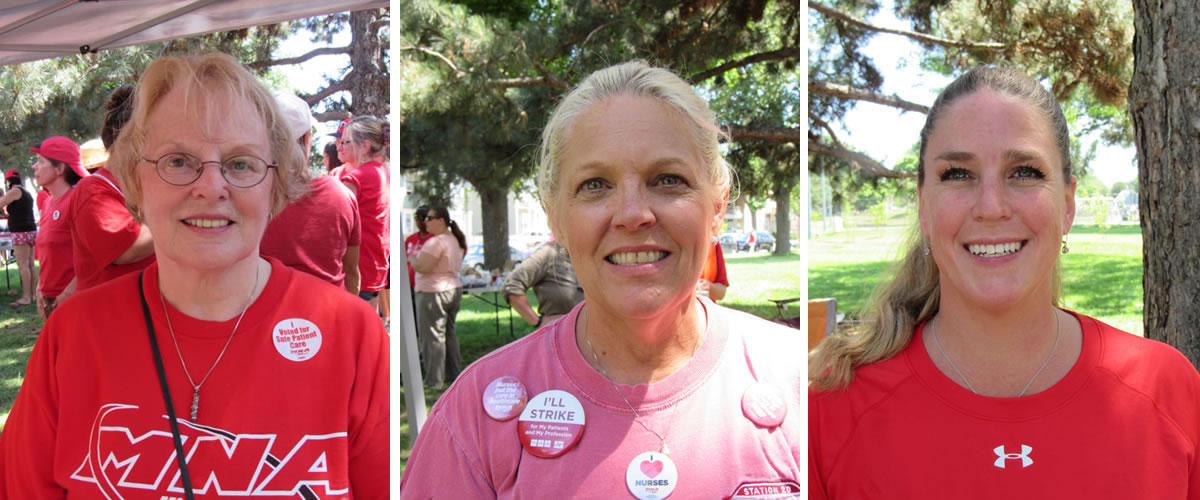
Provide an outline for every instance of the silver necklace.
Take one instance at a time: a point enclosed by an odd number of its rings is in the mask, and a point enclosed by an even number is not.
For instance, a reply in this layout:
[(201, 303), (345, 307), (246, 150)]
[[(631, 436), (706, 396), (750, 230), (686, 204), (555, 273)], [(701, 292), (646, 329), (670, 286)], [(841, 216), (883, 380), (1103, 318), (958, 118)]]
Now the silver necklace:
[[(1048, 365), (1056, 350), (1060, 339), (1061, 325), (1061, 321), (1059, 321), (1057, 310), (1053, 312), (1056, 325), (1056, 332), (1054, 344), (1040, 367), (1027, 382), (1016, 397), (1018, 398), (1023, 397), (1033, 382), (1042, 372)], [(929, 324), (931, 332), (935, 345), (940, 353), (947, 361), (951, 368), (963, 381), (971, 392), (975, 394), (980, 394), (972, 386), (969, 380), (963, 372), (958, 369), (954, 362), (943, 349), (938, 338), (934, 322), (930, 320)]]
[[(670, 455), (665, 437), (649, 427), (643, 422), (639, 412), (636, 409), (628, 400), (623, 393), (609, 375), (601, 362), (587, 332), (587, 317), (585, 314), (584, 319), (584, 335), (588, 348), (595, 363), (600, 372), (622, 399), (635, 416), (634, 420), (643, 428), (657, 437), (660, 441), (660, 448), (659, 452), (665, 455)], [(698, 343), (694, 346), (692, 354), (694, 356)], [(669, 426), (667, 431), (669, 434)]]
[(250, 305), (259, 280), (259, 266), (256, 262), (255, 280), (246, 304), (239, 315), (234, 327), (218, 356), (208, 371), (198, 384), (193, 381), (181, 352), (166, 305), (166, 300), (160, 287), (160, 298), (163, 304), (163, 312), (166, 317), (170, 334), (182, 367), (189, 384), (193, 389), (193, 397), (190, 414), (191, 421), (196, 423), (198, 416), (199, 392), (201, 387), (206, 381), (219, 363), (231, 343), (243, 317)]

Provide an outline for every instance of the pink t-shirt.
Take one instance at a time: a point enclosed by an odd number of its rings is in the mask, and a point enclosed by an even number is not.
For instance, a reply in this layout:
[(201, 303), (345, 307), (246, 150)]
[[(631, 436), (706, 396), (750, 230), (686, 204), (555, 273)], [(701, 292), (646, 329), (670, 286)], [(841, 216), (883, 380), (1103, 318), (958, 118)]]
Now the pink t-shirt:
[[(576, 344), (573, 327), (584, 302), (564, 318), (495, 351), (470, 366), (438, 400), (416, 442), (400, 484), (401, 498), (630, 498), (625, 473), (641, 453), (659, 451), (660, 440), (640, 425), (612, 384), (586, 362)], [(804, 354), (807, 350), (799, 332), (704, 300), (698, 299), (708, 314), (709, 330), (692, 360), (668, 378), (650, 385), (618, 386), (646, 426), (665, 436), (679, 478), (670, 498), (728, 498), (736, 492), (789, 492), (798, 498), (804, 462), (805, 417), (799, 403), (806, 384)], [(524, 384), (530, 398), (549, 390), (564, 390), (579, 400), (587, 423), (577, 444), (556, 458), (539, 458), (524, 449), (518, 437), (518, 417), (502, 422), (489, 418), (482, 406), (483, 390), (500, 376), (514, 376)], [(779, 426), (764, 428), (749, 419), (742, 409), (743, 395), (756, 381), (778, 389), (787, 412)]]
[(361, 233), (357, 202), (345, 186), (331, 176), (321, 176), (309, 182), (310, 191), (302, 198), (287, 206), (284, 210), (271, 220), (264, 234), (260, 249), (262, 255), (278, 258), (285, 265), (310, 274), (339, 287), (344, 286), (345, 276), (343, 261), (348, 247), (360, 245)]
[(386, 286), (390, 255), (389, 238), (389, 197), (388, 172), (380, 162), (370, 162), (342, 173), (341, 181), (355, 187), (359, 210), (362, 235), (361, 239), (359, 267), (361, 275), (361, 291), (380, 291)]
[(417, 255), (417, 259), (426, 254), (438, 256), (434, 269), (427, 273), (415, 272), (414, 290), (418, 292), (440, 292), (453, 289), (461, 286), (461, 282), (458, 272), (464, 256), (464, 252), (453, 235), (448, 232), (434, 236), (426, 241)]

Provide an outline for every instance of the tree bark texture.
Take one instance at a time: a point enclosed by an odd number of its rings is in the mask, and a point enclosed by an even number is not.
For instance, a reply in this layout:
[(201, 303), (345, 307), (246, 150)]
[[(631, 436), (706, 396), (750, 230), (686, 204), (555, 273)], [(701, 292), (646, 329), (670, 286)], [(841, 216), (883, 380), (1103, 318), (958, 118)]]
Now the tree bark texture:
[(1143, 259), (1144, 320), (1146, 337), (1172, 344), (1195, 364), (1200, 363), (1200, 203), (1196, 202), (1200, 189), (1200, 66), (1196, 61), (1200, 50), (1200, 18), (1196, 1), (1134, 0), (1135, 23), (1134, 52), (1134, 72), (1130, 86), (1130, 111), (1137, 144), (1140, 218), (1143, 238)]
[(507, 213), (509, 192), (505, 189), (495, 189), (481, 190), (476, 186), (480, 198), (484, 251), (484, 265), (487, 270), (503, 269), (505, 262), (510, 259), (508, 235)]
[(786, 179), (778, 179), (773, 187), (776, 210), (776, 239), (774, 255), (786, 255), (791, 252), (790, 239), (791, 218), (790, 209), (791, 192), (799, 176)]
[(352, 41), (350, 45), (351, 71), (345, 78), (349, 82), (352, 99), (351, 110), (355, 115), (371, 115), (386, 119), (390, 111), (390, 78), (385, 66), (383, 48), (379, 34), (379, 27), (375, 22), (383, 15), (381, 10), (352, 11), (350, 18)]

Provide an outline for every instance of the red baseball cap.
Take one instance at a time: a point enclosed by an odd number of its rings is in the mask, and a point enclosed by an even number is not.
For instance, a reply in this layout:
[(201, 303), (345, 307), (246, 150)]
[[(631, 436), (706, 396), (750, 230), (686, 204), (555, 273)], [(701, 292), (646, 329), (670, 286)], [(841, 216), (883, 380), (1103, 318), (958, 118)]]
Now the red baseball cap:
[(29, 151), (53, 160), (61, 161), (71, 166), (72, 170), (81, 177), (85, 177), (89, 175), (82, 165), (79, 146), (69, 138), (61, 136), (54, 136), (44, 140), (39, 147), (33, 148)]
[(6, 173), (5, 177), (7, 178), (20, 177), (20, 174), (18, 170), (14, 169), (9, 169)]
[(344, 132), (346, 126), (351, 120), (351, 118), (347, 118), (340, 122), (338, 127), (335, 133), (328, 134), (336, 138), (341, 138)]

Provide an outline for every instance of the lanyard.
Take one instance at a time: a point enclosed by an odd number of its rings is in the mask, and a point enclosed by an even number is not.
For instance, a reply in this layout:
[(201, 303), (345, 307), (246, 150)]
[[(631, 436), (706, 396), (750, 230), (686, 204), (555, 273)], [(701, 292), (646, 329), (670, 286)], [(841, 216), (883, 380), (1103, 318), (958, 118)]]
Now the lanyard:
[(139, 288), (139, 295), (155, 363), (161, 389), (168, 416), (185, 496), (186, 500), (194, 500), (194, 495), (185, 457), (178, 422), (171, 398), (161, 354), (157, 343), (155, 331), (147, 302), (145, 297), (143, 281), (144, 269), (139, 274), (138, 280)]

